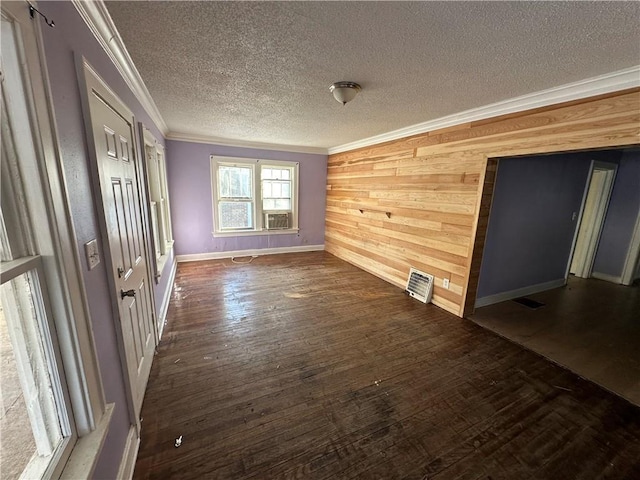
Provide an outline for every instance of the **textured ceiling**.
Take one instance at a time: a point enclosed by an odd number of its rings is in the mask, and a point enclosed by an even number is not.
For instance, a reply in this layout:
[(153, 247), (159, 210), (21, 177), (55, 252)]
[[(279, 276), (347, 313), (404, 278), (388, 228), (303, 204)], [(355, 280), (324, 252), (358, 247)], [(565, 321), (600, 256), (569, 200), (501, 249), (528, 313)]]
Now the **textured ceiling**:
[[(640, 64), (640, 2), (201, 2), (114, 1), (105, 3), (141, 76), (172, 133), (217, 137), (233, 142), (261, 142), (284, 145), (329, 148), (492, 103), (634, 66)], [(331, 83), (344, 80), (358, 82), (364, 89), (354, 101), (342, 107), (327, 90)]]

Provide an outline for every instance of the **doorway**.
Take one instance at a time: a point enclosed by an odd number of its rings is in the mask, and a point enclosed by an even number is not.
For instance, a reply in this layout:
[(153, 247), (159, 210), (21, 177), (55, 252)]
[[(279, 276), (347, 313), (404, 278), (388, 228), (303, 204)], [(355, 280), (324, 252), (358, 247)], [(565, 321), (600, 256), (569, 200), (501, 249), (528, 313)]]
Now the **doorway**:
[(590, 176), (585, 192), (585, 200), (583, 204), (581, 218), (576, 237), (574, 250), (569, 272), (580, 278), (587, 278), (591, 277), (593, 265), (612, 191), (618, 165), (612, 163), (592, 161)]

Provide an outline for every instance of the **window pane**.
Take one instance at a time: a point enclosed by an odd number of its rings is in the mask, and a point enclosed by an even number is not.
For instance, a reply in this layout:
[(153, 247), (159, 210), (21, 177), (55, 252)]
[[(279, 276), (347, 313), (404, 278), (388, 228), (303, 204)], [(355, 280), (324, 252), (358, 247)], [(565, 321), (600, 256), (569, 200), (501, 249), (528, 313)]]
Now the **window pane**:
[(287, 182), (282, 185), (282, 196), (286, 198), (291, 198), (291, 192), (290, 183)]
[(276, 199), (275, 202), (275, 209), (278, 210), (291, 210), (291, 201), (288, 199)]
[(0, 434), (3, 439), (12, 439), (1, 443), (1, 460), (4, 476), (11, 478), (13, 473), (19, 475), (28, 466), (30, 475), (36, 474), (40, 468), (46, 468), (48, 461), (62, 441), (63, 436), (59, 418), (54, 385), (51, 376), (51, 345), (37, 274), (33, 271), (21, 275), (3, 284), (1, 288), (2, 305), (0, 309), (0, 352), (2, 363), (1, 375), (2, 393), (2, 417), (0, 421)]
[(263, 210), (267, 211), (270, 210), (284, 210), (291, 211), (291, 200), (287, 199), (265, 199), (263, 202)]
[(218, 171), (219, 185), (219, 194), (220, 198), (252, 198), (252, 167), (224, 166), (220, 166)]
[(270, 181), (267, 181), (263, 182), (263, 188), (262, 195), (263, 193), (263, 198), (271, 198), (272, 196), (272, 184)]
[(219, 217), (220, 229), (249, 229), (253, 228), (252, 208), (252, 202), (219, 202)]

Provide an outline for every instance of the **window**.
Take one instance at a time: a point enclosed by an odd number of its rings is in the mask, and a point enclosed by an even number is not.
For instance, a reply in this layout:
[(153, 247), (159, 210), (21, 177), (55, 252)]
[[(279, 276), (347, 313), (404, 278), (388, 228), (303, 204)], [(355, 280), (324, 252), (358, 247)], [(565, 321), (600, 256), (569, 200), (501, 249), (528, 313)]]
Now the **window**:
[(174, 242), (173, 240), (166, 170), (166, 164), (163, 146), (159, 144), (150, 132), (140, 124), (143, 133), (145, 150), (145, 162), (149, 216), (156, 267), (155, 273), (156, 281), (159, 280)]
[[(58, 478), (63, 472), (71, 476), (93, 464), (101, 447), (113, 408), (105, 405), (92, 338), (73, 231), (51, 123), (40, 58), (41, 42), (30, 18), (28, 4), (16, 2), (2, 2), (1, 34), (0, 135), (0, 198), (0, 345), (2, 364), (0, 368), (3, 402), (0, 424), (0, 454), (3, 478)], [(84, 437), (82, 452), (76, 448), (79, 437)]]
[(298, 188), (298, 163), (293, 162), (243, 159), (222, 157), (211, 157), (214, 209), (215, 234), (222, 237), (226, 234), (241, 235), (284, 233), (292, 233), (298, 230), (297, 196)]

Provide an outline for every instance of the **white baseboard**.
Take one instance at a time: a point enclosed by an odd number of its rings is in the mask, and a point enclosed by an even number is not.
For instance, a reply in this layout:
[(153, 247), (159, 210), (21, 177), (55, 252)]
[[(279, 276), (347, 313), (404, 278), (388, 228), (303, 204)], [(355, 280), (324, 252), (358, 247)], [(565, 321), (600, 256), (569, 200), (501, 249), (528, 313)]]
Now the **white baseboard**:
[(233, 251), (215, 252), (202, 253), (198, 254), (177, 255), (176, 258), (178, 262), (186, 262), (239, 257), (258, 256), (267, 255), (289, 253), (295, 253), (319, 251), (324, 251), (324, 244), (320, 245), (309, 245), (286, 247), (281, 247)]
[(622, 284), (622, 277), (592, 271), (592, 272), (591, 276), (594, 278), (618, 284)]
[(177, 269), (177, 260), (174, 260), (173, 265), (170, 272), (168, 282), (167, 289), (164, 293), (164, 296), (158, 318), (158, 340), (160, 340), (162, 336), (163, 331), (166, 321), (166, 317), (171, 297), (174, 282)]
[(564, 286), (566, 282), (565, 278), (551, 281), (538, 284), (509, 291), (496, 294), (476, 299), (475, 308), (478, 308), (525, 296)]
[(138, 437), (135, 425), (131, 425), (128, 433), (125, 447), (119, 469), (117, 478), (120, 480), (132, 480), (135, 466), (137, 458), (140, 442), (140, 438)]

